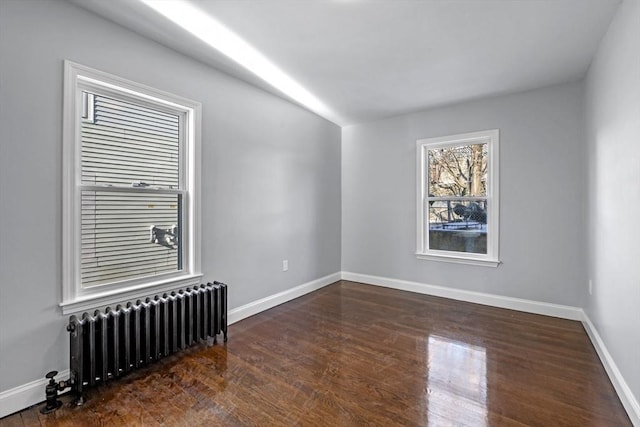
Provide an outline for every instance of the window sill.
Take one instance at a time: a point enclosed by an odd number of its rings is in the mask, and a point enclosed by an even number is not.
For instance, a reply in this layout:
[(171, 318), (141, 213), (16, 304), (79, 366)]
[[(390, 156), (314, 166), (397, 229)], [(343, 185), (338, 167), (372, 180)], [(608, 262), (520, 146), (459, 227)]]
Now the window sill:
[(457, 256), (441, 255), (418, 253), (416, 253), (416, 257), (422, 260), (439, 261), (460, 264), (474, 265), (478, 266), (493, 267), (497, 267), (501, 262), (498, 260), (483, 259), (471, 258), (466, 258)]
[(199, 285), (203, 274), (194, 274), (191, 275), (168, 279), (151, 283), (144, 286), (139, 286), (132, 288), (116, 289), (78, 297), (72, 300), (62, 302), (60, 305), (63, 315), (68, 315), (80, 312), (88, 311), (104, 307), (110, 305), (126, 303), (126, 302), (153, 296), (181, 288), (192, 286)]

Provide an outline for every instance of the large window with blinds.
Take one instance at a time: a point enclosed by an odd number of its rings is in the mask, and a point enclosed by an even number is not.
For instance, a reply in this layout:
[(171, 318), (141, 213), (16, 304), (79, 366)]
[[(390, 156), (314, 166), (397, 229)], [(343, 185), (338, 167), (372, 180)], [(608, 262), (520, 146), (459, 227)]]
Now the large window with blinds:
[(198, 181), (196, 160), (200, 105), (194, 102), (72, 63), (66, 63), (65, 98), (65, 279), (63, 308), (87, 300), (102, 299), (125, 292), (146, 291), (199, 282), (199, 247), (197, 236)]

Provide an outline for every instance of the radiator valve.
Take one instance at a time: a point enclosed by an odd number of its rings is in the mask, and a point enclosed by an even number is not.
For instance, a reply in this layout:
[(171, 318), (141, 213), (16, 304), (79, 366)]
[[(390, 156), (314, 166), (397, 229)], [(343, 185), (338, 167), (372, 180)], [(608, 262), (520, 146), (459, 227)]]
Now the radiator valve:
[(45, 388), (46, 404), (43, 408), (39, 409), (42, 414), (47, 414), (55, 411), (62, 406), (62, 402), (58, 398), (58, 391), (61, 391), (68, 387), (72, 385), (72, 380), (56, 382), (54, 377), (59, 373), (56, 371), (52, 371), (47, 373), (45, 377), (50, 380), (49, 381)]

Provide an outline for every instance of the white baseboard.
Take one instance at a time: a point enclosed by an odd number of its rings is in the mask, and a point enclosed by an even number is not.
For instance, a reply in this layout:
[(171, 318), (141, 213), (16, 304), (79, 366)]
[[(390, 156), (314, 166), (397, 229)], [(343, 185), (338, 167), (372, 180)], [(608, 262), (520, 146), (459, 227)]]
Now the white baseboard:
[(342, 272), (342, 279), (352, 281), (435, 296), (497, 307), (567, 319), (580, 321), (584, 318), (582, 309), (575, 307), (535, 301), (479, 292), (470, 291), (396, 279), (348, 272)]
[(276, 294), (260, 299), (236, 308), (229, 311), (228, 316), (228, 324), (232, 324), (271, 308), (319, 289), (337, 281), (341, 280), (341, 273), (337, 272), (303, 284)]
[[(238, 321), (316, 290), (340, 280), (341, 276), (340, 271), (333, 274), (311, 281), (296, 287), (242, 306), (229, 311), (228, 316), (228, 325)], [(0, 393), (0, 418), (22, 410), (45, 400), (45, 386), (48, 381), (44, 378), (42, 378)], [(69, 369), (59, 373), (57, 379), (67, 379), (70, 373)]]
[(583, 325), (619, 397), (632, 423), (636, 427), (640, 427), (640, 404), (627, 384), (594, 325), (589, 318), (583, 311)]
[[(45, 377), (0, 393), (0, 418), (4, 417), (11, 414), (29, 407), (45, 400), (45, 387), (48, 381)], [(70, 372), (68, 369), (59, 373), (56, 378), (57, 380), (64, 379), (66, 380), (69, 376)]]
[(582, 321), (585, 329), (626, 411), (635, 427), (640, 427), (640, 405), (627, 384), (597, 331), (585, 312), (580, 308), (528, 300), (478, 292), (469, 291), (383, 277), (347, 272), (342, 272), (342, 279), (356, 282), (442, 297), (497, 307), (567, 319)]
[[(587, 332), (634, 426), (640, 427), (640, 405), (625, 381), (591, 321), (581, 308), (534, 301), (478, 292), (469, 291), (383, 277), (346, 272), (338, 272), (303, 284), (296, 287), (241, 306), (229, 311), (228, 316), (228, 324), (232, 324), (246, 318), (324, 287), (341, 279), (447, 298), (520, 311), (582, 321)], [(0, 418), (29, 407), (44, 400), (44, 391), (47, 380), (42, 378), (0, 393)], [(66, 379), (71, 371), (66, 370), (58, 373), (58, 378)]]

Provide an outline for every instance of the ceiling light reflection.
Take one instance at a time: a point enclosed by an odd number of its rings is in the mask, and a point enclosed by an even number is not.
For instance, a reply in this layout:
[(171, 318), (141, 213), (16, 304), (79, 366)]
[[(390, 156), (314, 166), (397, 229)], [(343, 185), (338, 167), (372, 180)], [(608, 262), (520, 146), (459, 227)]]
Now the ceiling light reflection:
[[(427, 386), (428, 390), (427, 397), (428, 413), (435, 416), (445, 414), (456, 419), (461, 420), (461, 424), (467, 424), (479, 426), (486, 426), (488, 413), (487, 408), (487, 365), (486, 350), (480, 347), (436, 335), (430, 335), (428, 339), (427, 356), (428, 354)], [(429, 425), (439, 425), (441, 420), (430, 421)]]
[(143, 3), (244, 67), (280, 91), (319, 115), (339, 125), (336, 115), (317, 98), (285, 73), (248, 43), (216, 20), (186, 0), (139, 0)]

